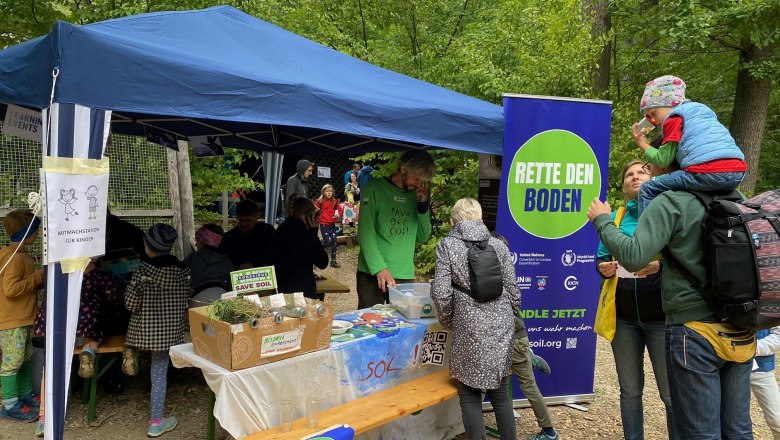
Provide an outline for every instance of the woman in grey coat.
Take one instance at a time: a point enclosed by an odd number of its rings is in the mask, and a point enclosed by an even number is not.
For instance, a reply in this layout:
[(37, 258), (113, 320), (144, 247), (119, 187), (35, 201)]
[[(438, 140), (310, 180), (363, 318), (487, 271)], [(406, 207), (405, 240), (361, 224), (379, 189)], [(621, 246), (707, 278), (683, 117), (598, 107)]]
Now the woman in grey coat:
[[(511, 364), (511, 349), (514, 327), (514, 310), (519, 310), (520, 295), (510, 254), (505, 244), (492, 236), (482, 222), (482, 208), (476, 200), (465, 198), (457, 201), (452, 210), (451, 219), (452, 229), (436, 248), (436, 271), (431, 293), (440, 321), (444, 326), (452, 330), (453, 338), (450, 365), (450, 375), (457, 380), (463, 420), (467, 436), (470, 440), (486, 438), (484, 420), (482, 414), (482, 390), (486, 390), (494, 409), (501, 439), (516, 439), (516, 432), (511, 400), (508, 393), (509, 375)], [(486, 240), (495, 250), (501, 265), (503, 292), (497, 299), (486, 302), (477, 302), (469, 294), (454, 288), (452, 283), (468, 291), (470, 285), (466, 241), (480, 241)]]

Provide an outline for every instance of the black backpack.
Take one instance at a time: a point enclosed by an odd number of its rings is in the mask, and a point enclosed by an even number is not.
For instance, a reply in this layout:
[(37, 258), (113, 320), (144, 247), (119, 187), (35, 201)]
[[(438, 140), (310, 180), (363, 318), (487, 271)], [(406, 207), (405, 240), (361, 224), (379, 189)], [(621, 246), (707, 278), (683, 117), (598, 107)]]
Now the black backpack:
[(494, 300), (500, 297), (503, 291), (503, 279), (501, 269), (501, 265), (496, 252), (492, 245), (488, 244), (488, 240), (482, 241), (463, 241), (468, 248), (467, 255), (470, 277), (470, 289), (468, 290), (456, 285), (453, 282), (453, 287), (468, 294), (477, 302), (486, 302)]
[(746, 200), (736, 191), (726, 194), (715, 194), (690, 191), (704, 204), (706, 211), (701, 227), (707, 274), (710, 280), (706, 286), (694, 283), (718, 319), (742, 328), (752, 330), (764, 329), (780, 325), (780, 223), (777, 218), (780, 213), (780, 190), (772, 190)]

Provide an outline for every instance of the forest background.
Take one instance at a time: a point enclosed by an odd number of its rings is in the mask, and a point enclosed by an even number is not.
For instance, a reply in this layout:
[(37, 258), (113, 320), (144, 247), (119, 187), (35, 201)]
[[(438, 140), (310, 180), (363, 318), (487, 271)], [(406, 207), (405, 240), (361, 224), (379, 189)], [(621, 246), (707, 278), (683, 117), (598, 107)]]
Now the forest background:
[[(0, 49), (48, 33), (57, 19), (82, 24), (153, 11), (198, 9), (226, 3), (269, 22), (370, 63), (500, 105), (503, 93), (514, 93), (611, 100), (613, 104), (608, 200), (615, 205), (623, 202), (619, 172), (625, 162), (640, 155), (630, 136), (630, 126), (641, 118), (637, 107), (646, 82), (665, 73), (679, 76), (688, 83), (687, 97), (709, 105), (729, 129), (746, 156), (750, 168), (740, 189), (749, 194), (780, 187), (780, 91), (776, 90), (780, 76), (780, 0), (618, 0), (251, 0), (227, 1), (184, 0), (23, 0), (0, 0)], [(477, 195), (477, 159), (475, 153), (435, 151), (438, 171), (432, 186), (435, 216), (439, 221), (449, 218), (449, 208), (458, 198)], [(236, 164), (257, 153), (232, 151), (224, 158), (192, 161), (193, 194), (202, 209), (212, 203), (214, 192), (260, 186), (225, 161)], [(356, 159), (380, 166), (380, 176), (392, 173), (393, 153), (372, 153)], [(433, 268), (436, 239), (419, 248), (418, 271), (428, 274)], [(208, 220), (207, 209), (198, 210), (200, 220)], [(437, 229), (440, 235), (448, 232), (445, 226)]]

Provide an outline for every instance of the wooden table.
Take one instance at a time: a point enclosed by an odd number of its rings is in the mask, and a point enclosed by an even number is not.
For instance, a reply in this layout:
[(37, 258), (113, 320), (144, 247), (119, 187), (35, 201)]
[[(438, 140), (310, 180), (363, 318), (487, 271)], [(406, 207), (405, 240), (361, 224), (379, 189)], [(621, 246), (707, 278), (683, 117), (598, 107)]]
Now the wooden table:
[(327, 279), (322, 279), (316, 280), (316, 291), (318, 294), (337, 293), (350, 293), (350, 288), (342, 283), (332, 278)]

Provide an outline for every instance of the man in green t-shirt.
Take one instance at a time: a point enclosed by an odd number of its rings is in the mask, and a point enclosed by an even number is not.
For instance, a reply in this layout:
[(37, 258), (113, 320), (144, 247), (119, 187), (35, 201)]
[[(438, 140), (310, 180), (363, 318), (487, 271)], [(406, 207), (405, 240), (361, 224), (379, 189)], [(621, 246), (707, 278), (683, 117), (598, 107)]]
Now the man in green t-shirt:
[(358, 309), (388, 302), (387, 286), (395, 287), (397, 283), (414, 282), (414, 257), (415, 243), (428, 241), (431, 230), (428, 183), (435, 173), (435, 165), (432, 158), (425, 150), (409, 150), (399, 158), (399, 170), (388, 178), (373, 178), (361, 190), (361, 200), (358, 233), (360, 248), (357, 271)]

